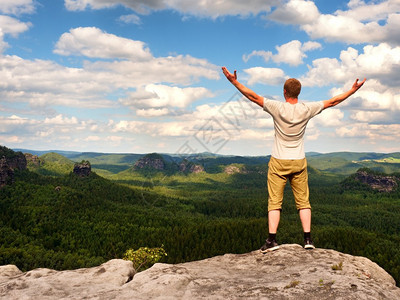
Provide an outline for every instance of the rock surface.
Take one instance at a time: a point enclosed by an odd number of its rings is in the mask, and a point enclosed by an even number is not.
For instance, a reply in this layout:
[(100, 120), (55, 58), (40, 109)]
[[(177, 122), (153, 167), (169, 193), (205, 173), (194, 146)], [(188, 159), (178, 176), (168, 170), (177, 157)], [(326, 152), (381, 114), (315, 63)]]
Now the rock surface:
[(77, 163), (75, 164), (73, 169), (73, 173), (81, 177), (86, 177), (90, 175), (91, 173), (91, 166), (89, 162), (87, 161), (85, 162)]
[(160, 170), (164, 170), (166, 166), (165, 162), (161, 155), (154, 153), (150, 153), (152, 154), (148, 154), (141, 158), (134, 164), (134, 168), (137, 169), (149, 169)]
[(14, 182), (14, 170), (18, 169), (19, 170), (25, 170), (27, 167), (27, 162), (25, 156), (20, 152), (15, 152), (3, 146), (0, 146), (0, 188), (6, 185)]
[(193, 164), (195, 163), (188, 161), (190, 160), (183, 160), (179, 165), (179, 171), (181, 172), (194, 173), (196, 174), (204, 172), (204, 167), (198, 164)]
[(0, 266), (0, 299), (203, 299), (344, 299), (400, 299), (400, 288), (396, 287), (393, 278), (376, 264), (363, 257), (357, 257), (326, 249), (304, 250), (300, 245), (282, 245), (280, 249), (271, 253), (262, 254), (258, 251), (242, 254), (228, 254), (203, 260), (179, 264), (156, 264), (149, 269), (135, 274), (132, 263), (124, 260), (112, 260), (98, 267), (68, 271), (55, 271), (47, 269), (38, 269), (23, 273), (13, 266)]
[(357, 171), (355, 179), (369, 185), (372, 189), (377, 190), (381, 192), (391, 192), (395, 190), (398, 186), (397, 182), (396, 177), (392, 176), (375, 175), (361, 170), (362, 171)]

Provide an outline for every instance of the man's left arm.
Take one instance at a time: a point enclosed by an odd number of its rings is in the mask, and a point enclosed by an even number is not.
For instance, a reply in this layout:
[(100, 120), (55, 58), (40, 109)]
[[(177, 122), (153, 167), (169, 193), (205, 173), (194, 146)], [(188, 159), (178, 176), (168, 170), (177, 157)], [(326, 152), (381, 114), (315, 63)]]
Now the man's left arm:
[(357, 78), (351, 89), (339, 95), (335, 96), (328, 100), (323, 101), (324, 103), (324, 109), (338, 105), (340, 103), (356, 92), (356, 91), (365, 83), (366, 79), (365, 77), (364, 80), (362, 82), (358, 83), (359, 78), (358, 80)]

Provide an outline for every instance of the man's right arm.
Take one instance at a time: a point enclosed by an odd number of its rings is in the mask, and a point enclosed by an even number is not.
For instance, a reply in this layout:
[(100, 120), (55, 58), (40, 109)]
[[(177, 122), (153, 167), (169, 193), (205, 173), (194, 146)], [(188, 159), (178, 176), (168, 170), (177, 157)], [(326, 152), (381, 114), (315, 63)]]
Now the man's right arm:
[(264, 98), (260, 96), (253, 91), (237, 81), (236, 71), (235, 69), (234, 74), (230, 73), (226, 68), (227, 67), (222, 67), (222, 70), (227, 79), (247, 98), (251, 101), (257, 104), (262, 107), (263, 107), (264, 103)]
[(350, 90), (334, 97), (328, 100), (323, 101), (324, 105), (324, 109), (338, 105), (340, 103), (356, 92), (362, 86), (366, 80), (366, 78), (364, 78), (364, 79), (362, 82), (358, 83), (358, 79), (357, 79)]

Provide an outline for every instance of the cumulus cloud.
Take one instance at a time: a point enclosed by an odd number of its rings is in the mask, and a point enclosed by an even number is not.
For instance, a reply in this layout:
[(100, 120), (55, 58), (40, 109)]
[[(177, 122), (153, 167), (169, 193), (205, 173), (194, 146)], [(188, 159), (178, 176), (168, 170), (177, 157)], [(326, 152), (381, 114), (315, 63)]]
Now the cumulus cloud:
[[(64, 54), (81, 53), (95, 58), (99, 56), (110, 58), (110, 61), (97, 61), (84, 63), (82, 67), (69, 68), (47, 60), (29, 60), (14, 56), (0, 56), (0, 75), (2, 79), (0, 83), (0, 96), (4, 102), (27, 103), (39, 113), (49, 113), (49, 107), (62, 106), (88, 108), (109, 108), (115, 106), (115, 101), (106, 98), (113, 93), (123, 94), (130, 89), (136, 89), (149, 84), (155, 85), (155, 89), (162, 97), (157, 102), (166, 101), (171, 103), (177, 99), (182, 102), (175, 107), (181, 107), (182, 103), (186, 105), (202, 97), (208, 97), (212, 94), (202, 87), (182, 90), (166, 85), (189, 85), (201, 78), (220, 79), (219, 68), (205, 60), (183, 55), (164, 57), (153, 57), (148, 49), (144, 47), (144, 43), (121, 38), (114, 35), (110, 35), (95, 28), (78, 28), (67, 33), (60, 39), (62, 46), (58, 45), (58, 51), (62, 50)], [(102, 54), (97, 54), (96, 48), (102, 49)], [(8, 45), (0, 43), (3, 48)], [(132, 56), (131, 51), (137, 53)], [(91, 41), (88, 37), (94, 37)], [(128, 60), (120, 60), (124, 57)], [(172, 95), (166, 95), (169, 91)]]
[(84, 10), (88, 8), (97, 9), (107, 8), (119, 5), (122, 5), (135, 11), (141, 14), (147, 14), (153, 10), (172, 9), (184, 14), (205, 17), (215, 18), (227, 15), (236, 15), (243, 16), (256, 15), (262, 12), (269, 12), (272, 6), (279, 4), (279, 1), (275, 0), (255, 0), (250, 3), (239, 0), (223, 0), (219, 1), (209, 0), (202, 1), (190, 0), (153, 0), (149, 1), (145, 0), (132, 1), (128, 0), (65, 0), (65, 5), (68, 10)]
[(71, 29), (69, 33), (64, 33), (56, 44), (54, 53), (67, 56), (72, 55), (80, 55), (93, 58), (117, 58), (135, 60), (147, 60), (152, 58), (150, 51), (143, 42), (131, 40), (107, 33), (95, 27), (78, 27), (80, 28)]
[(102, 62), (98, 61), (93, 63), (87, 63), (84, 68), (93, 72), (104, 72), (114, 74), (114, 78), (109, 78), (115, 87), (133, 86), (140, 86), (152, 83), (167, 83), (187, 85), (197, 81), (201, 78), (216, 80), (220, 78), (219, 67), (212, 64), (204, 59), (200, 59), (189, 56), (177, 55), (178, 56), (159, 57), (146, 61), (124, 61)]
[(26, 13), (33, 13), (35, 9), (34, 5), (33, 0), (2, 0), (0, 3), (0, 12), (5, 14), (9, 14), (18, 15)]
[(339, 109), (334, 108), (330, 108), (325, 110), (318, 115), (311, 119), (309, 124), (312, 126), (317, 125), (315, 126), (333, 127), (337, 126), (342, 125), (344, 116), (344, 113)]
[[(102, 9), (122, 5), (140, 14), (147, 14), (155, 10), (171, 9), (190, 16), (216, 18), (231, 15), (245, 17), (271, 12), (266, 18), (284, 24), (297, 25), (308, 34), (311, 38), (316, 39), (322, 38), (331, 41), (346, 42), (350, 44), (359, 43), (377, 43), (381, 42), (400, 43), (400, 35), (396, 34), (400, 24), (400, 5), (398, 1), (389, 0), (378, 2), (365, 3), (364, 1), (354, 0), (349, 1), (348, 10), (339, 10), (331, 14), (324, 14), (320, 13), (315, 3), (310, 0), (293, 0), (285, 1), (271, 0), (267, 1), (259, 0), (248, 2), (237, 0), (232, 1), (224, 0), (220, 1), (208, 0), (203, 1), (189, 0), (155, 0), (149, 1), (141, 0), (137, 1), (121, 0), (65, 0), (65, 5), (68, 10), (76, 11), (88, 9)], [(135, 16), (132, 21), (138, 22)]]
[(26, 126), (31, 126), (36, 124), (37, 122), (30, 120), (29, 119), (20, 117), (16, 115), (13, 115), (9, 117), (0, 116), (0, 132), (2, 133), (13, 134), (13, 133), (18, 131), (19, 128)]
[(359, 138), (363, 138), (370, 143), (374, 143), (378, 142), (389, 141), (396, 142), (400, 137), (400, 124), (379, 125), (375, 124), (361, 123), (357, 123), (350, 126), (342, 127), (338, 128), (336, 131), (339, 137), (348, 138), (358, 137)]
[(321, 14), (313, 1), (305, 0), (290, 0), (285, 4), (276, 8), (268, 17), (277, 22), (286, 24), (299, 25), (311, 38), (316, 39), (322, 38), (332, 42), (335, 41), (346, 42), (350, 44), (359, 43), (374, 43), (385, 42), (399, 44), (400, 38), (398, 34), (394, 34), (398, 30), (400, 23), (400, 2), (391, 0), (383, 1), (378, 3), (374, 2), (367, 3), (357, 0), (349, 2), (348, 9), (344, 11), (339, 10), (332, 14)]
[(138, 15), (134, 14), (130, 14), (128, 15), (123, 15), (118, 18), (119, 21), (123, 23), (130, 24), (134, 24), (139, 25), (143, 22), (141, 22), (141, 18)]
[(3, 34), (9, 34), (14, 37), (19, 36), (17, 35), (28, 30), (31, 25), (31, 23), (25, 23), (18, 20), (12, 17), (3, 15), (0, 15), (0, 27)]
[(366, 77), (370, 79), (382, 80), (382, 84), (393, 87), (399, 86), (400, 80), (398, 75), (400, 60), (400, 46), (392, 47), (385, 43), (377, 45), (368, 45), (363, 48), (363, 53), (359, 53), (356, 49), (350, 47), (346, 50), (341, 51), (340, 58), (322, 58), (314, 60), (306, 76), (301, 78), (302, 82), (308, 86), (313, 86), (317, 85), (322, 86), (332, 82), (341, 83), (347, 82), (352, 74), (354, 78), (361, 78)]
[(280, 23), (293, 24), (300, 24), (298, 25), (314, 23), (318, 18), (320, 14), (317, 7), (313, 1), (295, 0), (291, 0), (281, 6), (279, 6), (267, 17)]
[(388, 120), (388, 114), (387, 112), (377, 111), (358, 111), (353, 113), (350, 117), (352, 120), (365, 123), (367, 122), (374, 123), (386, 123)]
[(260, 83), (272, 85), (276, 85), (283, 84), (287, 77), (282, 69), (274, 68), (253, 67), (255, 68), (244, 69), (244, 73), (245, 71), (250, 77), (247, 84), (252, 85), (258, 83)]
[(321, 44), (317, 42), (310, 41), (303, 44), (299, 40), (294, 40), (280, 46), (276, 46), (277, 54), (273, 54), (269, 51), (258, 50), (254, 50), (251, 54), (247, 55), (243, 55), (243, 59), (246, 63), (252, 56), (261, 56), (266, 63), (271, 59), (277, 63), (286, 63), (292, 66), (297, 66), (303, 63), (303, 59), (307, 57), (305, 52), (321, 48)]
[(10, 47), (9, 46), (9, 44), (3, 40), (4, 36), (4, 35), (1, 29), (0, 30), (0, 54), (4, 52), (6, 48)]
[(255, 50), (250, 53), (251, 54), (245, 55), (247, 54), (243, 55), (243, 61), (248, 62), (249, 59), (253, 57), (258, 56), (263, 58), (265, 62), (267, 62), (271, 59), (273, 55), (271, 51), (257, 50)]
[(156, 108), (175, 107), (182, 108), (186, 107), (195, 101), (202, 98), (212, 96), (213, 94), (205, 88), (199, 87), (191, 88), (193, 87), (184, 88), (174, 87), (163, 85), (150, 84), (138, 89), (134, 92), (130, 93), (128, 98), (118, 100), (124, 105), (142, 108)]
[(170, 114), (170, 110), (167, 108), (152, 108), (148, 109), (140, 109), (136, 110), (136, 114), (137, 116), (149, 118), (165, 116)]

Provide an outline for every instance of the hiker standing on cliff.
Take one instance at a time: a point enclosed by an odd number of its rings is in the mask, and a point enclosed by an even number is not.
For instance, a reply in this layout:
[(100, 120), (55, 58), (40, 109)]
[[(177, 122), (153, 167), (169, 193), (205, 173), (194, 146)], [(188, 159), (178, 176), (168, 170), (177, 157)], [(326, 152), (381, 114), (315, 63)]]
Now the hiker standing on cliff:
[(359, 83), (357, 78), (350, 90), (327, 100), (315, 102), (301, 103), (298, 102), (298, 96), (301, 90), (301, 84), (297, 79), (291, 78), (286, 81), (283, 88), (283, 92), (286, 102), (282, 102), (268, 99), (260, 96), (253, 91), (237, 81), (236, 69), (233, 74), (228, 71), (225, 66), (221, 68), (226, 77), (246, 98), (262, 107), (267, 112), (273, 117), (275, 131), (273, 151), (268, 166), (268, 217), (269, 235), (265, 243), (260, 250), (264, 253), (278, 249), (279, 246), (276, 240), (276, 235), (280, 219), (284, 190), (287, 180), (290, 182), (294, 196), (297, 210), (298, 210), (304, 233), (304, 249), (315, 249), (311, 236), (311, 207), (309, 201), (309, 193), (307, 167), (304, 148), (304, 134), (308, 121), (325, 109), (331, 107), (335, 106), (343, 101), (356, 92), (364, 83), (366, 79)]

